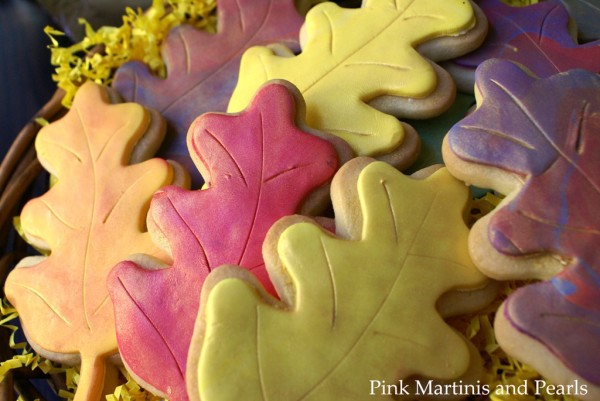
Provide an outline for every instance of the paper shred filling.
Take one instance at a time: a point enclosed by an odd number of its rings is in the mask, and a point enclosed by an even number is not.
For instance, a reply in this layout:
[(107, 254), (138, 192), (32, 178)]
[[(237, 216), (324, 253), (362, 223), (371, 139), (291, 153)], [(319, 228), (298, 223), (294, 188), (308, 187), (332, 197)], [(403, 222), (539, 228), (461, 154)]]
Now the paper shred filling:
[(12, 370), (24, 367), (29, 367), (33, 370), (38, 369), (42, 370), (46, 374), (63, 373), (68, 369), (54, 364), (50, 361), (36, 354), (25, 341), (16, 343), (15, 337), (19, 327), (11, 323), (13, 320), (18, 318), (18, 313), (14, 307), (10, 305), (6, 299), (2, 299), (0, 306), (0, 326), (12, 331), (9, 338), (9, 344), (10, 348), (18, 352), (12, 358), (5, 361), (0, 362), (0, 382), (4, 381), (8, 373)]
[(100, 84), (109, 85), (115, 70), (127, 61), (136, 60), (146, 63), (151, 71), (159, 76), (164, 77), (166, 72), (160, 53), (160, 47), (170, 30), (174, 27), (185, 23), (210, 32), (215, 32), (216, 18), (215, 14), (216, 0), (154, 0), (149, 10), (127, 8), (123, 17), (123, 24), (119, 27), (104, 26), (95, 31), (87, 21), (80, 19), (79, 23), (85, 26), (86, 37), (80, 42), (67, 47), (60, 47), (58, 38), (65, 33), (49, 27), (45, 27), (45, 33), (50, 37), (51, 63), (56, 69), (52, 77), (59, 87), (66, 91), (62, 104), (69, 107), (78, 88), (88, 79)]

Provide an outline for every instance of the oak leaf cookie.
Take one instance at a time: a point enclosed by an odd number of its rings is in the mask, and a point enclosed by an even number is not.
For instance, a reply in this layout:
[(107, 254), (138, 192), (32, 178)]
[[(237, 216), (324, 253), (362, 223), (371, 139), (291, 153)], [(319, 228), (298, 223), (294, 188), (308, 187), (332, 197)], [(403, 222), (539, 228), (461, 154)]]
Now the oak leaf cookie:
[(477, 2), (489, 20), (489, 32), (481, 47), (466, 55), (445, 63), (444, 67), (451, 73), (461, 91), (473, 94), (474, 77), (477, 66), (487, 59), (494, 58), (503, 58), (523, 64), (537, 76), (545, 77), (576, 68), (583, 68), (595, 72), (600, 72), (600, 40), (579, 45), (573, 37), (569, 14), (559, 0), (544, 1), (525, 7), (513, 7), (506, 4), (501, 0), (482, 0)]
[(540, 279), (545, 281), (523, 287), (508, 298), (497, 315), (496, 330), (499, 342), (508, 353), (532, 366), (555, 383), (566, 386), (576, 382), (587, 385), (587, 394), (574, 394), (591, 401), (600, 398), (600, 309), (600, 216), (595, 210), (600, 201), (600, 159), (596, 156), (600, 145), (600, 76), (584, 70), (573, 70), (542, 79), (531, 76), (523, 67), (505, 60), (491, 60), (482, 64), (477, 71), (476, 92), (479, 107), (450, 130), (443, 144), (444, 159), (452, 174), (469, 183), (499, 191), (506, 196), (498, 208), (475, 224), (469, 238), (469, 249), (474, 262), (487, 275), (500, 279)]
[(106, 90), (89, 81), (81, 87), (69, 112), (62, 118), (42, 128), (36, 139), (36, 148), (39, 161), (58, 180), (47, 193), (28, 202), (21, 213), (20, 222), (26, 241), (50, 255), (24, 258), (9, 275), (5, 287), (6, 296), (18, 311), (28, 341), (38, 353), (51, 360), (72, 365), (81, 364), (79, 384), (75, 396), (75, 400), (99, 400), (115, 388), (118, 371), (112, 363), (118, 356), (113, 310), (106, 284), (106, 277), (113, 266), (133, 253), (142, 252), (161, 258), (167, 257), (152, 241), (145, 227), (145, 220), (151, 196), (155, 191), (179, 178), (180, 171), (161, 159), (149, 159), (148, 149), (157, 148), (164, 133), (164, 124), (151, 119), (157, 117), (138, 104), (130, 103), (111, 105)]
[[(347, 141), (357, 154), (379, 157), (400, 168), (408, 167), (418, 154), (418, 138), (409, 126), (398, 121), (397, 117), (431, 117), (447, 109), (452, 103), (455, 93), (454, 83), (445, 71), (419, 54), (415, 47), (446, 36), (462, 37), (478, 24), (470, 2), (461, 0), (366, 0), (359, 9), (342, 8), (331, 2), (319, 3), (308, 12), (300, 37), (302, 50), (296, 57), (282, 50), (264, 47), (254, 47), (245, 52), (240, 65), (240, 77), (229, 104), (228, 111), (233, 112), (243, 109), (261, 84), (275, 78), (288, 80), (300, 89), (307, 104), (307, 125), (331, 133)], [(465, 40), (470, 51), (476, 47), (486, 30), (478, 29), (479, 35)], [(448, 48), (441, 45), (435, 49), (440, 53)], [(427, 54), (436, 54), (434, 48), (426, 48)]]
[(263, 247), (265, 262), (281, 301), (269, 295), (251, 274), (235, 266), (225, 266), (212, 272), (203, 288), (201, 306), (188, 359), (188, 391), (191, 399), (230, 400), (242, 398), (246, 400), (328, 400), (332, 399), (361, 400), (369, 398), (370, 380), (375, 378), (392, 384), (403, 378), (425, 376), (440, 379), (457, 379), (471, 368), (471, 354), (466, 340), (445, 323), (436, 308), (436, 302), (444, 293), (459, 288), (478, 287), (487, 280), (470, 261), (466, 246), (467, 229), (463, 220), (463, 209), (469, 198), (467, 188), (442, 168), (425, 179), (411, 179), (385, 163), (358, 157), (344, 165), (336, 175), (332, 187), (336, 224), (336, 236), (307, 219), (297, 216), (283, 218), (270, 229)]
[(168, 120), (169, 130), (159, 154), (163, 157), (178, 161), (192, 173), (194, 187), (200, 187), (202, 180), (189, 155), (186, 143), (187, 132), (194, 119), (205, 112), (226, 112), (227, 104), (236, 84), (241, 56), (243, 52), (251, 46), (281, 43), (299, 51), (298, 36), (303, 19), (296, 10), (293, 0), (218, 0), (218, 32), (214, 34), (198, 30), (188, 25), (182, 25), (171, 30), (162, 48), (162, 53), (168, 74), (164, 79), (152, 74), (147, 65), (138, 61), (126, 63), (117, 70), (112, 84), (124, 98), (158, 110)]
[(115, 308), (117, 335), (122, 358), (128, 370), (137, 381), (151, 391), (172, 401), (187, 400), (185, 378), (187, 354), (198, 309), (202, 284), (209, 272), (223, 264), (239, 264), (257, 276), (262, 284), (272, 289), (261, 254), (261, 247), (267, 230), (279, 218), (302, 211), (306, 198), (311, 192), (330, 181), (339, 164), (335, 147), (302, 124), (304, 108), (300, 95), (285, 82), (272, 82), (261, 88), (246, 111), (236, 115), (205, 113), (192, 124), (188, 138), (190, 152), (207, 185), (206, 189), (194, 191), (168, 187), (155, 194), (150, 207), (148, 222), (153, 239), (173, 258), (170, 266), (160, 265), (150, 258), (142, 256), (116, 266), (109, 279), (109, 289)]

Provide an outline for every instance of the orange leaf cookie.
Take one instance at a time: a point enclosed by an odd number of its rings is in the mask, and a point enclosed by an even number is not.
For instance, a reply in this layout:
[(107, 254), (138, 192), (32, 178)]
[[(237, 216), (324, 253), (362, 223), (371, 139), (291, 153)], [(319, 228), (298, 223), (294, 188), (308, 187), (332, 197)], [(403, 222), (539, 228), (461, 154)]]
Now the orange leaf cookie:
[(75, 400), (100, 400), (117, 376), (117, 371), (108, 360), (118, 354), (112, 304), (109, 298), (106, 283), (107, 274), (113, 266), (133, 253), (149, 253), (159, 257), (165, 257), (152, 242), (145, 228), (145, 219), (151, 196), (157, 189), (174, 181), (175, 171), (166, 161), (159, 159), (144, 160), (157, 148), (164, 134), (164, 123), (153, 120), (156, 116), (139, 105), (131, 103), (111, 105), (104, 89), (90, 81), (81, 87), (69, 112), (61, 119), (43, 128), (36, 139), (38, 157), (43, 166), (58, 179), (56, 183), (45, 195), (28, 202), (21, 213), (21, 223), (25, 238), (36, 247), (49, 251), (49, 256), (24, 258), (9, 275), (5, 287), (7, 298), (18, 310), (27, 339), (38, 353), (52, 360), (69, 364), (81, 364), (81, 375)]

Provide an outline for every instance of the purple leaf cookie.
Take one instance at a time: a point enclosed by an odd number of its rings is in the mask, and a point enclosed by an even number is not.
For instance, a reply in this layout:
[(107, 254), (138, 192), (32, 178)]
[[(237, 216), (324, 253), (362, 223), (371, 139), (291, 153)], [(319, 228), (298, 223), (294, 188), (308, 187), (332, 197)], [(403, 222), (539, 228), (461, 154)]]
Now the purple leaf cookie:
[[(586, 383), (590, 400), (600, 397), (600, 250), (600, 160), (600, 75), (579, 69), (538, 80), (517, 64), (504, 60), (488, 60), (479, 67), (476, 74), (477, 109), (450, 130), (443, 145), (444, 158), (451, 173), (470, 183), (497, 190), (508, 195), (497, 209), (476, 223), (470, 234), (469, 245), (472, 259), (485, 274), (501, 279), (545, 279), (549, 280), (521, 288), (507, 300), (497, 318), (500, 329), (497, 333), (500, 344), (517, 358), (522, 359), (555, 382), (565, 384), (574, 380)], [(521, 346), (529, 341), (531, 346)]]
[(444, 65), (457, 81), (457, 85), (461, 91), (472, 93), (473, 89), (475, 70), (480, 63), (491, 58), (502, 58), (518, 62), (526, 67), (539, 77), (547, 77), (554, 74), (572, 69), (581, 68), (600, 73), (600, 40), (579, 45), (571, 36), (569, 29), (569, 14), (563, 5), (557, 0), (549, 0), (525, 7), (512, 7), (499, 0), (481, 0), (478, 4), (487, 16), (489, 24), (489, 32), (482, 46), (473, 52), (453, 60)]

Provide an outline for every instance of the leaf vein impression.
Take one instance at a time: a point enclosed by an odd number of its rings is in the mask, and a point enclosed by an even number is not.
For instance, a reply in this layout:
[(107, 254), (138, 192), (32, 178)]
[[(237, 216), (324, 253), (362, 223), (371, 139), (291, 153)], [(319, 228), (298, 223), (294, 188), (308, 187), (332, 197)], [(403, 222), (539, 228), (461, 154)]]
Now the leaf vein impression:
[(137, 301), (133, 295), (126, 286), (120, 276), (117, 275), (119, 282), (129, 298), (153, 328), (163, 343), (165, 347), (174, 361), (181, 379), (184, 380), (185, 374), (183, 368), (180, 366), (179, 361), (166, 338), (164, 336), (158, 326), (151, 318)]
[(336, 323), (338, 311), (338, 300), (337, 287), (334, 278), (333, 268), (331, 260), (322, 237), (320, 238), (321, 248), (327, 264), (329, 276), (331, 284), (332, 292), (332, 316), (331, 325), (332, 331), (335, 327)]
[(322, 131), (330, 132), (331, 133), (336, 133), (334, 132), (340, 133), (353, 135), (364, 136), (372, 136), (376, 135), (376, 134), (365, 132), (354, 131), (346, 129), (332, 128), (321, 128)]
[(334, 47), (335, 49), (334, 42), (334, 29), (333, 22), (330, 15), (326, 12), (324, 11), (323, 13), (325, 16), (329, 25), (330, 29), (329, 52), (331, 56), (335, 55), (334, 54)]
[[(352, 52), (346, 55), (343, 60), (333, 66), (327, 71), (326, 71), (314, 81), (301, 91), (304, 95), (311, 89), (319, 82), (333, 71), (338, 68), (342, 65), (351, 57), (358, 53), (374, 41), (385, 31), (391, 27), (395, 23), (400, 20), (405, 12), (411, 7), (415, 0), (411, 0), (406, 6), (403, 10), (399, 11), (397, 16), (393, 18), (378, 31), (373, 33), (370, 38), (368, 38)], [(333, 30), (332, 32), (332, 38), (333, 36)]]
[(421, 15), (417, 15), (405, 17), (404, 16), (403, 21), (406, 21), (417, 18), (429, 19), (438, 20), (443, 20), (447, 19), (442, 16), (433, 14), (419, 14)]
[(239, 0), (236, 0), (235, 2), (238, 9), (237, 16), (238, 14), (239, 18), (240, 28), (242, 32), (245, 31), (246, 27), (245, 29), (244, 13), (242, 12), (242, 8), (239, 2)]
[(417, 257), (418, 258), (444, 262), (448, 267), (452, 266), (463, 269), (470, 270), (471, 268), (464, 264), (460, 262), (447, 259), (447, 258), (429, 255), (410, 252), (409, 251), (409, 256)]
[(205, 132), (216, 141), (218, 145), (222, 148), (224, 152), (230, 156), (231, 160), (236, 168), (239, 174), (241, 179), (243, 180), (244, 186), (249, 187), (249, 185), (244, 174), (240, 165), (233, 154), (232, 153), (228, 151), (227, 146), (214, 134), (209, 130), (205, 128)]
[(513, 52), (518, 52), (518, 48), (516, 46), (509, 44), (511, 43), (493, 42), (489, 42), (488, 41), (487, 46), (494, 47), (492, 46), (498, 47), (505, 48)]
[(495, 84), (511, 98), (519, 107), (528, 120), (532, 123), (539, 132), (556, 151), (563, 158), (586, 179), (592, 188), (600, 195), (600, 188), (586, 172), (571, 158), (559, 147), (542, 127), (536, 119), (532, 116), (530, 112), (520, 99), (511, 92), (503, 85), (499, 82), (493, 79), (490, 80)]
[[(260, 177), (258, 188), (258, 192), (256, 196), (256, 202), (254, 206), (254, 212), (244, 244), (243, 249), (237, 262), (238, 265), (243, 266), (246, 264), (242, 263), (249, 247), (249, 242), (255, 227), (262, 199), (263, 187), (265, 168), (265, 137), (263, 115), (262, 110), (259, 114), (261, 141), (261, 147), (260, 152), (261, 156), (260, 173), (259, 171)], [(245, 187), (248, 187), (247, 183)]]
[(46, 207), (55, 218), (67, 227), (75, 231), (79, 230), (79, 228), (69, 223), (66, 219), (59, 215), (56, 211), (45, 199), (41, 198), (38, 199), (46, 206)]
[(600, 230), (596, 229), (566, 225), (561, 224), (542, 218), (524, 210), (518, 210), (517, 212), (526, 218), (539, 223), (546, 225), (550, 227), (558, 228), (559, 227), (565, 230), (580, 233), (591, 235), (600, 235)]
[[(394, 289), (400, 280), (401, 274), (406, 260), (409, 255), (408, 252), (404, 252), (402, 259), (398, 261), (396, 276), (393, 283), (375, 312), (360, 334), (355, 342), (349, 349), (347, 353), (316, 383), (295, 401), (301, 401), (306, 399), (330, 378), (335, 372), (354, 351), (354, 350), (367, 334), (384, 309), (385, 305), (390, 301), (391, 296), (395, 293)], [(416, 235), (412, 236), (411, 243), (406, 249), (411, 249), (414, 244), (423, 225), (422, 223), (417, 231)], [(431, 210), (431, 206), (435, 201), (439, 193), (437, 193), (431, 204), (427, 214), (423, 220), (424, 223)]]
[(136, 185), (149, 175), (153, 174), (155, 172), (152, 170), (148, 170), (141, 176), (136, 179), (136, 181), (126, 188), (126, 190), (120, 193), (118, 197), (115, 201), (102, 220), (102, 223), (105, 224), (108, 220), (112, 214), (114, 210), (118, 207), (119, 203), (124, 199), (126, 194), (136, 187)]
[[(542, 33), (543, 25), (540, 29), (539, 35), (540, 37), (539, 41), (534, 40), (531, 36), (531, 34), (524, 30), (521, 26), (511, 19), (505, 16), (500, 13), (493, 13), (500, 19), (505, 20), (509, 24), (515, 27), (539, 52), (555, 70), (557, 73), (561, 71), (559, 67), (555, 64), (551, 58), (541, 47), (541, 41), (543, 37)], [(544, 23), (547, 17), (545, 16)]]
[(180, 214), (178, 209), (175, 206), (169, 197), (168, 200), (172, 208), (178, 216), (183, 225), (188, 229), (189, 233), (193, 236), (201, 250), (203, 255), (206, 268), (210, 271), (212, 270), (212, 266), (209, 262), (207, 253), (203, 245), (201, 239), (197, 235), (195, 231), (191, 227), (181, 214)]
[(96, 316), (105, 305), (107, 305), (110, 298), (109, 295), (105, 295), (107, 296), (103, 299), (95, 310), (93, 314), (93, 316)]
[(412, 67), (408, 66), (404, 66), (392, 64), (390, 63), (370, 61), (362, 61), (357, 62), (354, 62), (345, 64), (344, 67), (361, 66), (377, 66), (384, 67), (400, 71), (412, 71), (413, 69)]
[(460, 128), (468, 130), (479, 131), (494, 136), (496, 136), (514, 143), (517, 145), (521, 146), (530, 150), (535, 150), (534, 146), (523, 140), (506, 134), (501, 131), (473, 125), (461, 125)]
[(591, 1), (583, 0), (578, 0), (582, 3), (585, 4), (591, 8), (595, 10), (600, 12), (600, 6), (598, 5), (593, 4)]
[(261, 394), (261, 398), (265, 401), (267, 401), (266, 392), (266, 388), (264, 378), (262, 362), (261, 353), (261, 349), (260, 345), (261, 341), (260, 330), (260, 312), (259, 305), (256, 305), (255, 311), (256, 315), (256, 344), (257, 356), (256, 354), (257, 362), (257, 366), (260, 386)]
[(308, 164), (304, 164), (291, 167), (276, 173), (269, 177), (264, 180), (264, 183), (267, 183), (276, 179), (288, 173), (293, 172), (300, 169), (306, 168), (311, 166), (311, 164), (306, 163)]
[(105, 140), (100, 149), (100, 150), (94, 160), (94, 162), (99, 162), (105, 150), (108, 146), (108, 145), (113, 138), (118, 137), (119, 134), (122, 129), (128, 128), (128, 124), (126, 123), (120, 127), (114, 130), (110, 137)]
[(32, 287), (19, 283), (15, 283), (15, 285), (19, 286), (29, 291), (39, 298), (43, 302), (51, 309), (54, 314), (60, 318), (63, 322), (69, 326), (72, 326), (72, 323), (60, 312), (59, 308), (53, 305), (46, 299), (42, 293)]
[(588, 113), (588, 108), (589, 110), (590, 103), (584, 100), (582, 107), (581, 113), (578, 113), (577, 124), (577, 128), (575, 131), (576, 135), (575, 146), (575, 151), (579, 154), (583, 154), (583, 145), (584, 139), (583, 141), (584, 126), (585, 118)]
[(189, 47), (189, 45), (184, 36), (182, 35), (181, 30), (178, 30), (177, 33), (178, 37), (181, 41), (184, 52), (184, 55), (186, 63), (186, 75), (189, 75), (191, 72), (191, 53)]
[(423, 344), (405, 337), (397, 335), (393, 333), (390, 333), (378, 331), (374, 331), (373, 334), (375, 335), (379, 335), (392, 338), (396, 340), (405, 342), (410, 344), (414, 346), (418, 346), (425, 349), (430, 349), (431, 347), (425, 344)]
[(74, 156), (79, 163), (83, 163), (82, 158), (77, 152), (64, 144), (64, 143), (47, 139), (46, 138), (45, 142), (53, 145), (63, 149), (64, 150)]
[(96, 205), (98, 190), (96, 167), (91, 146), (91, 139), (89, 133), (86, 128), (83, 117), (78, 107), (74, 107), (71, 109), (75, 110), (81, 126), (88, 152), (88, 158), (90, 166), (90, 170), (92, 177), (91, 181), (92, 187), (92, 203), (90, 220), (90, 224), (85, 226), (90, 228), (86, 232), (82, 279), (82, 303), (86, 325), (90, 331), (92, 330), (90, 319), (87, 308), (87, 282), (89, 258), (91, 239), (91, 229), (94, 225), (96, 212)]
[(383, 188), (386, 195), (388, 209), (390, 216), (391, 222), (392, 220), (395, 243), (399, 245), (398, 223), (398, 220), (394, 209), (392, 204), (391, 195), (388, 186), (386, 185), (386, 181), (382, 179), (380, 182)]

